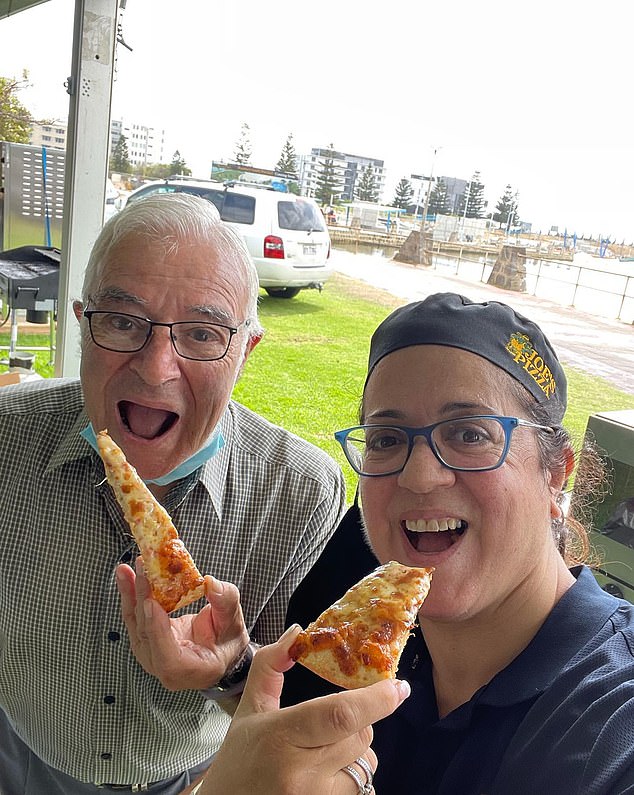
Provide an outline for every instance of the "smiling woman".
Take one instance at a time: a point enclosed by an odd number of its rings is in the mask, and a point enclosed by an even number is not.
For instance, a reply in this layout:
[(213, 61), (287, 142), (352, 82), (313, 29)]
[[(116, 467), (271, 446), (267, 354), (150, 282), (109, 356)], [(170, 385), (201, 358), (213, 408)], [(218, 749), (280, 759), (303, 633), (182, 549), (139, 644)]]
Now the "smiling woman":
[[(362, 519), (353, 509), (291, 601), (286, 623), (307, 623), (326, 607), (319, 594), (348, 588), (358, 575), (357, 560), (368, 569), (393, 559), (411, 567), (434, 567), (433, 583), (418, 616), (420, 627), (406, 648), (397, 675), (409, 682), (413, 695), (392, 715), (374, 726), (373, 748), (377, 756), (376, 791), (507, 795), (552, 792), (564, 795), (592, 792), (624, 792), (634, 785), (634, 607), (603, 592), (583, 562), (588, 547), (584, 528), (564, 511), (563, 491), (575, 463), (571, 440), (561, 423), (567, 404), (567, 379), (552, 347), (538, 325), (499, 302), (475, 303), (454, 293), (442, 293), (393, 311), (372, 336), (359, 425), (335, 434), (358, 477)], [(287, 673), (282, 703), (287, 705), (329, 692), (324, 683), (297, 667)]]

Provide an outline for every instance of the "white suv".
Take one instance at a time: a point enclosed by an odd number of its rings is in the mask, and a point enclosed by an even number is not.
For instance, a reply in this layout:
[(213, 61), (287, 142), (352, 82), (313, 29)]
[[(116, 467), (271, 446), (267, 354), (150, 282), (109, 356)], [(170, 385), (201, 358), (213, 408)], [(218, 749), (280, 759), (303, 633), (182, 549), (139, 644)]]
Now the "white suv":
[(185, 192), (201, 196), (214, 203), (224, 221), (242, 235), (257, 269), (260, 285), (272, 297), (291, 298), (297, 295), (301, 289), (312, 288), (320, 289), (332, 273), (329, 261), (331, 247), (329, 235), (323, 214), (314, 200), (264, 186), (248, 185), (239, 182), (225, 183), (179, 179), (169, 179), (143, 185), (128, 196), (127, 203), (158, 193)]

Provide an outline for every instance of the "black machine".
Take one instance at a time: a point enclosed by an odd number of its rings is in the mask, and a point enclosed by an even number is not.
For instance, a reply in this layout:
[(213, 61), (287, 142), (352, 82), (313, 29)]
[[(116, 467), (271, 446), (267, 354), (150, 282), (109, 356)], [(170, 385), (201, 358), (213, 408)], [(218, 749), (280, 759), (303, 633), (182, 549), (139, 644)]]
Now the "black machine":
[(2, 308), (1, 327), (11, 316), (11, 344), (9, 348), (9, 358), (18, 350), (17, 339), (18, 325), (17, 310), (26, 310), (26, 321), (33, 323), (50, 323), (51, 327), (50, 349), (52, 359), (54, 344), (54, 319), (57, 309), (61, 253), (58, 248), (42, 246), (24, 246), (0, 252), (0, 301)]
[[(22, 247), (0, 252), (0, 299), (9, 311), (16, 309), (23, 309), (30, 313), (54, 311), (58, 296), (61, 251), (52, 247), (23, 246)], [(33, 318), (26, 317), (31, 322), (39, 322)]]

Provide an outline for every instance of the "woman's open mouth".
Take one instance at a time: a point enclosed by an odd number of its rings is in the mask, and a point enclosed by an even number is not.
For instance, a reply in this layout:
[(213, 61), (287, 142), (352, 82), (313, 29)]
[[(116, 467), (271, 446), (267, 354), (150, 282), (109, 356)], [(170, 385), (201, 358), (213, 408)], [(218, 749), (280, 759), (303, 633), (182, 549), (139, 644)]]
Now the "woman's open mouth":
[(407, 520), (401, 523), (404, 532), (410, 544), (417, 552), (431, 554), (445, 551), (461, 537), (468, 528), (468, 524), (465, 520), (453, 517), (448, 517), (440, 520), (433, 519), (429, 520)]
[(123, 424), (132, 434), (145, 439), (154, 439), (166, 433), (175, 423), (178, 419), (178, 414), (167, 410), (151, 408), (140, 404), (128, 401), (120, 401), (118, 405), (119, 413)]

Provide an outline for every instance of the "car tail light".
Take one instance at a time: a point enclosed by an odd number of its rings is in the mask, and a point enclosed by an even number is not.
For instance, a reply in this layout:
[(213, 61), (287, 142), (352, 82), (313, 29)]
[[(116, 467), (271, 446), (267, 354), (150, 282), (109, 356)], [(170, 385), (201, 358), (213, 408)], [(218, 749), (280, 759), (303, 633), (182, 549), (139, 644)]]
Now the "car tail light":
[(285, 259), (284, 245), (283, 240), (279, 237), (272, 235), (270, 235), (264, 238), (264, 257), (266, 258)]

